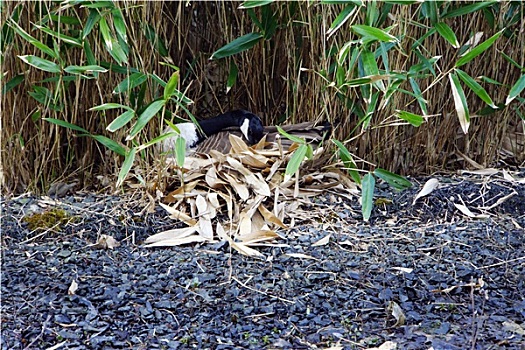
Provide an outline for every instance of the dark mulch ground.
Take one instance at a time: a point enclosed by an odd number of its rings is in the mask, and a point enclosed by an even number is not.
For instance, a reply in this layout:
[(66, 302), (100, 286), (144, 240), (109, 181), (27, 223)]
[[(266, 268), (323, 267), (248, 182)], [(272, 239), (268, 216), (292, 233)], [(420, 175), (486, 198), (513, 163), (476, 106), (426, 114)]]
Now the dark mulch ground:
[[(443, 179), (441, 187), (412, 205), (413, 198), (422, 186), (400, 193), (393, 193), (385, 187), (377, 192), (378, 203), (370, 224), (360, 222), (359, 202), (329, 194), (304, 207), (305, 212), (320, 213), (319, 223), (300, 224), (284, 234), (287, 246), (261, 248), (267, 262), (231, 253), (227, 244), (221, 243), (170, 248), (146, 249), (139, 245), (149, 235), (173, 227), (173, 223), (160, 208), (155, 214), (141, 213), (142, 207), (131, 205), (129, 199), (81, 193), (60, 199), (61, 204), (53, 205), (35, 197), (25, 196), (2, 201), (1, 349), (87, 348), (102, 349), (128, 348), (141, 349), (196, 348), (200, 349), (261, 348), (307, 349), (340, 346), (347, 349), (376, 347), (390, 340), (401, 349), (525, 349), (525, 185), (499, 180), (471, 179)], [(74, 219), (67, 224), (44, 234), (30, 231), (22, 217), (56, 207), (64, 208)], [(513, 192), (517, 193), (487, 211), (488, 219), (470, 219), (460, 213), (453, 204), (463, 201), (470, 209), (489, 207)], [(122, 244), (112, 250), (95, 249), (92, 245), (102, 233), (114, 236)], [(401, 307), (406, 319), (402, 326), (391, 313), (392, 305)], [(327, 245), (315, 246), (311, 244), (328, 235), (332, 237)], [(76, 295), (67, 295), (73, 279), (79, 284)]]

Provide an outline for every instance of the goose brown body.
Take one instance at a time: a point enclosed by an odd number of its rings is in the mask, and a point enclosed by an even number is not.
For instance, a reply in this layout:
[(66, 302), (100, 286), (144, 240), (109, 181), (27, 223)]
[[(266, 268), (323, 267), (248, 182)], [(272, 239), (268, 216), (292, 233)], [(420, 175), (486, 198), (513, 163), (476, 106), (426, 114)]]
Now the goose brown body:
[[(302, 138), (308, 143), (312, 144), (316, 148), (326, 137), (331, 132), (331, 127), (329, 124), (316, 126), (313, 122), (302, 122), (304, 123), (293, 124), (281, 126), (282, 129), (291, 135)], [(206, 154), (213, 150), (219, 151), (223, 153), (229, 153), (231, 146), (229, 139), (229, 135), (232, 134), (242, 138), (242, 134), (238, 128), (228, 128), (205, 139), (196, 148), (195, 153)], [(266, 126), (263, 133), (266, 137), (266, 142), (271, 144), (276, 143), (278, 138), (280, 138), (280, 142), (284, 150), (287, 150), (293, 143), (293, 142), (279, 133), (276, 126)], [(249, 145), (253, 145), (253, 143), (248, 142)]]

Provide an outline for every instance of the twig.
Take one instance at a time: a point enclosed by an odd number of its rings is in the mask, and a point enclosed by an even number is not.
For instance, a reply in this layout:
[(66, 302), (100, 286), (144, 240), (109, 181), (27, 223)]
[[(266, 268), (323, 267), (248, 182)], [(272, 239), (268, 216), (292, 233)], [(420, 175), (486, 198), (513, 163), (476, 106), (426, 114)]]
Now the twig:
[(38, 336), (33, 339), (33, 341), (24, 349), (28, 349), (32, 348), (32, 345), (36, 343), (39, 339), (41, 339), (47, 327), (47, 325), (50, 319), (51, 319), (51, 315), (49, 314), (48, 313), (46, 320), (43, 322), (41, 331)]
[(295, 302), (287, 299), (281, 298), (277, 296), (272, 295), (268, 293), (258, 290), (248, 286), (240, 281), (235, 277), (232, 276), (233, 281), (234, 280), (242, 286), (252, 291), (268, 296), (268, 297), (278, 299), (278, 300), (292, 304), (295, 304)]
[(471, 300), (472, 316), (472, 335), (471, 350), (475, 350), (475, 347), (477, 335), (477, 329), (475, 313), (476, 314), (475, 308), (474, 291), (475, 288), (474, 285), (475, 285), (472, 276), (471, 278), (471, 285), (470, 296)]
[(521, 257), (509, 260), (503, 261), (502, 262), (489, 265), (487, 265), (479, 267), (475, 267), (476, 270), (488, 268), (495, 267), (509, 263), (522, 260), (525, 259), (525, 256)]

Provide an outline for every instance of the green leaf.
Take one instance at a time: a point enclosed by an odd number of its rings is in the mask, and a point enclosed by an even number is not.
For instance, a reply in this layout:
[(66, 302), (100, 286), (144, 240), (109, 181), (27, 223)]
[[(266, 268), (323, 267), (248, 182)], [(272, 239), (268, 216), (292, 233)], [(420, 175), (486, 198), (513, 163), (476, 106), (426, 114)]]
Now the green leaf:
[(130, 111), (133, 111), (133, 109), (125, 105), (120, 104), (116, 103), (104, 103), (106, 104), (98, 105), (87, 110), (92, 111), (97, 111), (114, 109), (118, 108), (122, 108), (126, 109)]
[(460, 45), (455, 34), (452, 30), (446, 23), (442, 22), (438, 23), (437, 22), (434, 26), (437, 30), (439, 34), (455, 48), (459, 48), (461, 46)]
[(59, 23), (62, 23), (76, 26), (81, 24), (81, 23), (78, 18), (70, 16), (58, 15), (50, 14), (49, 17), (52, 21)]
[(456, 69), (456, 72), (461, 80), (479, 97), (488, 105), (496, 110), (498, 108), (494, 103), (484, 88), (465, 72), (459, 69)]
[(467, 134), (470, 123), (470, 118), (467, 104), (465, 95), (458, 78), (455, 73), (450, 73), (449, 78), (455, 105), (456, 110), (461, 127), (464, 133)]
[(504, 30), (502, 30), (497, 33), (465, 54), (456, 62), (455, 67), (459, 67), (469, 62), (489, 48), (501, 35), (502, 34)]
[(235, 39), (231, 42), (222, 47), (213, 53), (210, 59), (218, 59), (230, 56), (241, 52), (249, 49), (258, 43), (263, 36), (261, 33), (250, 33)]
[(54, 59), (59, 59), (59, 56), (49, 47), (36, 39), (30, 35), (25, 31), (15, 22), (11, 20), (11, 21), (8, 22), (10, 27), (19, 35), (31, 44)]
[(332, 23), (329, 29), (325, 34), (329, 37), (328, 38), (334, 34), (355, 12), (358, 8), (354, 5), (353, 4), (346, 6), (339, 14)]
[(126, 154), (126, 150), (123, 146), (111, 139), (105, 136), (101, 135), (88, 135), (109, 149), (120, 155), (125, 156)]
[(37, 56), (31, 55), (26, 55), (22, 56), (18, 56), (21, 60), (30, 65), (38, 69), (52, 73), (60, 73), (61, 69), (59, 65), (55, 63)]
[(62, 120), (51, 118), (42, 118), (42, 119), (51, 123), (59, 126), (64, 127), (77, 131), (87, 134), (89, 134), (89, 132), (85, 129), (78, 126)]
[(305, 140), (301, 138), (290, 134), (283, 130), (281, 127), (278, 126), (276, 127), (279, 133), (287, 138), (292, 141), (301, 145), (306, 143), (306, 141)]
[(146, 125), (163, 107), (165, 104), (165, 100), (158, 100), (151, 103), (144, 111), (139, 117), (136, 123), (131, 130), (130, 134), (127, 138), (127, 140), (133, 139)]
[(338, 140), (332, 138), (332, 142), (335, 143), (339, 150), (338, 156), (342, 160), (345, 167), (352, 178), (357, 184), (361, 185), (361, 179), (359, 173), (356, 171), (357, 167), (350, 152), (344, 144)]
[(98, 72), (104, 73), (108, 71), (108, 70), (100, 66), (96, 65), (89, 65), (83, 66), (71, 65), (64, 68), (65, 73), (66, 72), (72, 74), (80, 74)]
[(35, 25), (37, 28), (46, 33), (68, 44), (72, 45), (76, 47), (82, 47), (82, 43), (81, 40), (70, 36), (65, 35), (65, 34), (54, 31), (48, 28), (43, 26)]
[(479, 1), (481, 2), (476, 2), (468, 5), (462, 6), (447, 13), (442, 17), (445, 18), (449, 18), (453, 17), (462, 16), (471, 13), (476, 12), (484, 8), (492, 5), (498, 2), (496, 1)]
[(49, 108), (55, 111), (62, 111), (63, 105), (59, 103), (57, 105), (54, 94), (48, 89), (44, 87), (38, 86), (33, 86), (34, 91), (29, 91), (28, 94), (37, 101), (42, 104), (47, 108)]
[(2, 90), (2, 94), (5, 94), (21, 83), (23, 80), (24, 82), (24, 74), (18, 74), (10, 80), (4, 85)]
[(370, 218), (373, 206), (373, 197), (375, 186), (375, 179), (372, 174), (368, 173), (363, 177), (362, 184), (362, 194), (361, 203), (362, 209), (361, 209), (364, 221), (368, 222), (369, 218)]
[(388, 183), (389, 185), (398, 190), (403, 190), (412, 187), (412, 183), (406, 179), (406, 178), (399, 175), (393, 173), (381, 168), (376, 168), (373, 173), (378, 177), (382, 179)]
[(115, 7), (112, 1), (82, 1), (82, 6), (87, 8), (94, 9), (101, 8), (112, 9)]
[(170, 78), (165, 88), (164, 89), (164, 98), (165, 100), (169, 100), (172, 96), (177, 87), (179, 79), (179, 71), (175, 71)]
[(234, 61), (232, 59), (230, 65), (230, 71), (227, 80), (227, 85), (226, 94), (229, 92), (236, 82), (238, 74), (238, 68)]
[(120, 115), (107, 126), (106, 130), (111, 131), (109, 132), (114, 132), (127, 124), (132, 120), (135, 115), (135, 111), (131, 110), (126, 111)]
[(307, 144), (303, 143), (295, 150), (288, 163), (285, 171), (285, 175), (289, 175), (290, 176), (294, 174), (298, 170), (306, 155), (307, 149), (308, 149)]
[(99, 21), (101, 18), (100, 14), (95, 10), (90, 10), (90, 13), (83, 29), (82, 39), (85, 39), (90, 33), (94, 27)]
[(517, 81), (511, 89), (505, 103), (505, 105), (511, 104), (510, 103), (524, 90), (525, 86), (525, 75), (522, 75)]
[(118, 85), (113, 91), (114, 94), (118, 94), (123, 92), (127, 92), (138, 86), (142, 84), (147, 80), (148, 76), (145, 74), (138, 72), (130, 75), (126, 78), (120, 83)]
[(406, 111), (396, 110), (396, 115), (400, 118), (408, 122), (412, 125), (416, 127), (418, 127), (422, 124), (424, 120), (423, 116), (411, 113)]
[(423, 98), (421, 90), (417, 82), (414, 78), (409, 78), (409, 81), (415, 96), (421, 109), (422, 110), (424, 115), (427, 115), (428, 113), (427, 105), (427, 101)]
[(127, 42), (127, 29), (126, 24), (123, 18), (122, 12), (121, 12), (120, 8), (116, 7), (111, 11), (113, 15), (113, 23), (116, 33), (122, 38), (124, 42)]
[(369, 41), (374, 40), (386, 42), (393, 42), (397, 43), (398, 39), (394, 36), (381, 29), (365, 25), (354, 25), (350, 27), (355, 33), (362, 36), (365, 41)]
[(186, 141), (182, 136), (178, 136), (176, 140), (175, 148), (176, 160), (177, 165), (181, 168), (184, 166), (184, 163), (186, 151)]
[(259, 7), (264, 6), (271, 3), (275, 1), (276, 0), (246, 0), (248, 1), (244, 1), (238, 8), (239, 9), (246, 9)]
[(126, 156), (121, 169), (118, 175), (116, 186), (116, 187), (120, 187), (124, 181), (128, 174), (134, 162), (135, 157), (137, 149), (134, 147), (130, 149), (130, 150), (126, 155)]

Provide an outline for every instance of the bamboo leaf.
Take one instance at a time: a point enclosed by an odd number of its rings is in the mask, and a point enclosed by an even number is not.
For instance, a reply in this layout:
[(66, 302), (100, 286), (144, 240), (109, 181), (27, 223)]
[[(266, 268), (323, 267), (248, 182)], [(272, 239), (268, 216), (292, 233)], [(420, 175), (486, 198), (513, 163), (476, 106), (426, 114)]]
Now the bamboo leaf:
[(412, 187), (412, 183), (405, 178), (399, 175), (393, 173), (381, 168), (376, 168), (373, 173), (378, 177), (382, 179), (388, 183), (389, 185), (398, 190), (403, 190)]
[(372, 174), (368, 173), (363, 177), (362, 186), (362, 194), (361, 203), (362, 209), (361, 209), (364, 221), (368, 222), (369, 218), (370, 218), (373, 206), (373, 197), (375, 186), (375, 179)]
[(135, 157), (136, 153), (136, 148), (132, 147), (130, 150), (126, 155), (126, 156), (121, 169), (119, 172), (117, 180), (116, 187), (120, 187), (123, 183), (129, 172), (134, 162)]
[(459, 48), (461, 46), (460, 45), (455, 34), (452, 30), (446, 23), (442, 22), (438, 23), (437, 22), (434, 26), (437, 30), (439, 34), (455, 48)]
[(278, 126), (276, 127), (279, 133), (287, 138), (292, 141), (299, 144), (305, 144), (305, 140), (304, 139), (290, 134), (283, 130), (281, 127)]
[(399, 118), (404, 120), (408, 122), (412, 125), (416, 127), (418, 127), (422, 124), (424, 120), (423, 116), (422, 116), (412, 113), (406, 111), (396, 110), (396, 114)]
[(467, 135), (470, 122), (470, 118), (467, 104), (465, 95), (463, 90), (459, 82), (457, 75), (453, 73), (450, 73), (449, 76), (450, 83), (454, 100), (455, 106), (462, 130)]
[(126, 149), (121, 145), (115, 141), (105, 136), (101, 135), (87, 135), (89, 136), (96, 140), (107, 148), (111, 150), (120, 155), (125, 156), (126, 154)]
[(469, 62), (482, 53), (488, 49), (499, 37), (503, 33), (504, 29), (503, 29), (482, 43), (475, 47), (470, 51), (465, 54), (456, 62), (455, 67), (459, 67)]
[(111, 109), (122, 108), (126, 109), (130, 111), (133, 111), (133, 109), (128, 106), (116, 103), (107, 103), (100, 105), (90, 108), (89, 111), (96, 111), (107, 110)]
[(307, 149), (308, 148), (306, 144), (301, 144), (297, 150), (295, 150), (288, 163), (285, 171), (285, 175), (291, 176), (292, 175), (298, 170), (306, 155)]
[(176, 140), (175, 146), (176, 162), (177, 164), (181, 169), (184, 165), (185, 158), (186, 152), (186, 141), (183, 137), (179, 135)]
[(146, 81), (148, 77), (147, 75), (139, 72), (132, 74), (126, 78), (120, 83), (118, 85), (114, 90), (112, 93), (117, 94), (131, 90), (136, 87), (140, 85)]
[(497, 109), (498, 107), (494, 103), (484, 88), (465, 72), (459, 69), (456, 69), (456, 72), (460, 79), (479, 97), (492, 108)]
[(83, 29), (82, 39), (84, 39), (89, 35), (96, 23), (98, 23), (101, 17), (97, 10), (90, 10), (90, 13)]
[(354, 25), (350, 27), (355, 33), (362, 36), (365, 41), (376, 40), (386, 42), (392, 42), (397, 43), (398, 39), (394, 36), (385, 31), (378, 28), (373, 27), (365, 25)]
[(347, 6), (339, 13), (339, 14), (332, 23), (326, 34), (328, 38), (332, 36), (355, 12), (357, 9), (356, 5), (351, 4)]
[(82, 43), (80, 39), (69, 36), (52, 30), (48, 28), (43, 26), (35, 25), (37, 28), (46, 33), (64, 42), (77, 47), (82, 47)]
[(234, 85), (236, 83), (238, 74), (238, 68), (234, 61), (232, 60), (231, 59), (230, 67), (229, 76), (228, 74), (227, 82), (226, 95)]
[(175, 71), (172, 75), (165, 88), (164, 89), (164, 100), (166, 100), (170, 99), (176, 89), (178, 85), (179, 77), (179, 71)]
[(56, 52), (43, 43), (39, 41), (33, 37), (21, 28), (15, 21), (12, 20), (8, 22), (9, 26), (19, 35), (31, 44), (54, 59), (59, 59), (59, 56), (55, 53)]
[(133, 110), (128, 110), (126, 111), (120, 115), (107, 126), (106, 130), (111, 131), (109, 132), (114, 132), (121, 128), (127, 124), (132, 120), (135, 115), (135, 111)]
[(517, 81), (511, 89), (507, 98), (506, 99), (505, 105), (509, 104), (524, 90), (525, 86), (525, 75), (522, 75)]
[(128, 140), (133, 139), (147, 124), (163, 107), (165, 104), (165, 100), (158, 100), (151, 103), (144, 111), (139, 117), (136, 123), (133, 127), (129, 136), (125, 139)]
[(42, 119), (51, 123), (59, 126), (64, 127), (77, 131), (87, 134), (89, 134), (89, 132), (85, 129), (81, 127), (62, 120), (51, 118), (42, 118)]
[(350, 152), (344, 144), (338, 140), (334, 139), (331, 140), (335, 143), (339, 150), (338, 156), (343, 162), (345, 167), (352, 178), (357, 184), (361, 185), (361, 179), (359, 173), (355, 170), (357, 167)]
[(484, 8), (492, 5), (498, 2), (496, 1), (479, 1), (481, 2), (476, 2), (468, 5), (462, 6), (447, 13), (442, 17), (445, 18), (449, 18), (453, 17), (462, 16), (471, 13), (476, 12)]
[(222, 47), (213, 53), (210, 59), (218, 59), (230, 56), (241, 52), (249, 49), (258, 43), (263, 36), (261, 33), (254, 33), (256, 32), (247, 34), (235, 39), (231, 42)]
[(87, 73), (98, 72), (104, 73), (108, 71), (108, 70), (100, 66), (96, 65), (89, 65), (83, 66), (71, 65), (64, 68), (65, 73), (66, 72), (72, 74), (83, 74), (87, 72)]
[(244, 1), (238, 8), (239, 9), (246, 9), (259, 7), (264, 6), (271, 3), (275, 1), (276, 0), (246, 0), (248, 1)]
[(37, 56), (31, 55), (25, 55), (23, 56), (18, 56), (21, 60), (30, 65), (36, 68), (47, 72), (54, 73), (60, 73), (61, 69), (59, 65), (55, 63)]
[(21, 83), (23, 80), (24, 82), (24, 74), (18, 74), (18, 75), (9, 80), (3, 87), (2, 92), (2, 94), (5, 94)]

